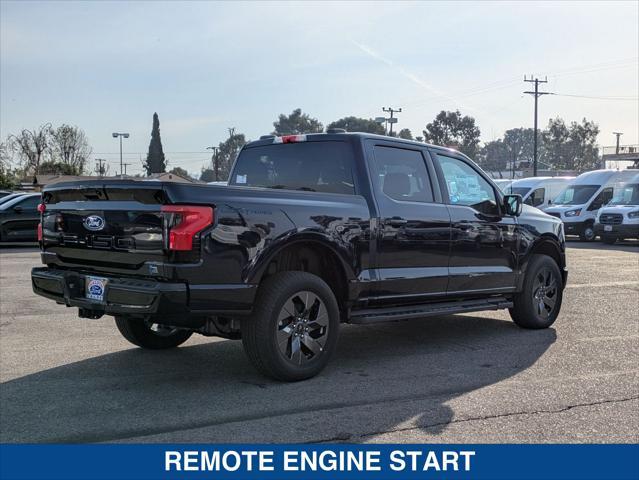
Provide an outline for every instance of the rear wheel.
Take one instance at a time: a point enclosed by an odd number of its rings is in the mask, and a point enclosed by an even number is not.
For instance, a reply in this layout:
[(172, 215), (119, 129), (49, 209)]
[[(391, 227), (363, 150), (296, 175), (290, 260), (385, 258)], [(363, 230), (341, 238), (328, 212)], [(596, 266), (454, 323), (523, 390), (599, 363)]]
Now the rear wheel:
[(616, 243), (617, 239), (617, 237), (613, 235), (603, 235), (601, 238), (601, 239), (603, 243), (611, 245)]
[(297, 381), (315, 376), (324, 368), (334, 350), (338, 336), (339, 320), (339, 309), (334, 295), (329, 287), (320, 277), (304, 272), (282, 272), (269, 277), (260, 287), (252, 316), (241, 323), (242, 339), (245, 350), (252, 364), (262, 373), (275, 379), (285, 381)]
[(187, 341), (194, 332), (153, 323), (138, 319), (131, 319), (127, 317), (117, 316), (115, 318), (116, 326), (125, 339), (137, 346), (149, 349), (167, 349), (176, 347)]
[(509, 309), (511, 317), (516, 324), (522, 328), (535, 329), (547, 328), (553, 324), (559, 313), (562, 301), (563, 287), (561, 274), (558, 266), (552, 258), (544, 255), (534, 255), (528, 265), (522, 291), (515, 296), (513, 308)]

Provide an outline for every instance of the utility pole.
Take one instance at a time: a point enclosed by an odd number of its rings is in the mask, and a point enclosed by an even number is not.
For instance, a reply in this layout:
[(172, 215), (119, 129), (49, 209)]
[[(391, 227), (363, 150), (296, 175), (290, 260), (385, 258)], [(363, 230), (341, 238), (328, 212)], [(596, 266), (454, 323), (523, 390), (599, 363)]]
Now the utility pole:
[(390, 125), (389, 132), (389, 136), (393, 137), (393, 123), (394, 123), (398, 122), (396, 118), (394, 118), (394, 113), (400, 113), (402, 112), (402, 108), (396, 109), (391, 108), (393, 107), (383, 107), (383, 111), (386, 112), (390, 113), (390, 118), (389, 116), (388, 122)]
[(126, 175), (127, 174), (126, 169), (127, 171), (127, 166), (132, 165), (129, 163), (124, 163), (122, 164), (124, 168), (124, 175)]
[(96, 162), (97, 162), (96, 168), (98, 175), (98, 176), (103, 177), (106, 172), (104, 165), (106, 162), (106, 160), (101, 158), (96, 158)]
[(211, 147), (206, 147), (207, 150), (211, 150), (213, 151), (212, 158), (212, 163), (214, 167), (215, 181), (219, 181), (219, 161), (218, 157), (219, 147), (217, 146), (209, 146)]
[(613, 133), (616, 137), (616, 153), (618, 156), (620, 149), (620, 136), (624, 134), (621, 132), (613, 132)]
[(234, 136), (235, 128), (236, 127), (228, 127), (229, 137), (230, 138), (232, 138)]
[(532, 74), (529, 80), (525, 75), (524, 78), (524, 82), (534, 83), (535, 87), (534, 91), (526, 91), (522, 93), (533, 95), (535, 100), (534, 101), (534, 147), (533, 170), (533, 176), (537, 176), (537, 169), (538, 161), (537, 154), (538, 132), (538, 98), (543, 95), (548, 95), (552, 93), (548, 92), (540, 92), (538, 88), (540, 83), (547, 83), (547, 76), (544, 80), (540, 80), (537, 78), (532, 79)]

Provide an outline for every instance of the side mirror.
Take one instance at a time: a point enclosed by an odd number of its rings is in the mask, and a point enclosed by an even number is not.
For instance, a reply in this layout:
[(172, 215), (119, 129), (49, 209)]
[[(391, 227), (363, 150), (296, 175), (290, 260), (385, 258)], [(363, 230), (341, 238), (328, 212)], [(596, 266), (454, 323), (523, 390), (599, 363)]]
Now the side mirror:
[(548, 201), (548, 205), (551, 205), (552, 204), (552, 200), (550, 198)]
[(508, 194), (504, 196), (503, 203), (504, 210), (507, 216), (519, 216), (522, 212), (523, 207), (523, 203), (521, 195), (513, 194)]
[(13, 208), (14, 212), (18, 213), (22, 213), (23, 209), (21, 206), (16, 206), (14, 207)]

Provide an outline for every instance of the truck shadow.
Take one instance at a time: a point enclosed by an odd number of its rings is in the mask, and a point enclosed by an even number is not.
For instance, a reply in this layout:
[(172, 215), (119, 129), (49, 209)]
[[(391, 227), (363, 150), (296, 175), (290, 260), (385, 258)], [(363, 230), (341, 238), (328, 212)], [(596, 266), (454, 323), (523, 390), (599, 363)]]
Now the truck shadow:
[[(42, 371), (1, 384), (0, 442), (87, 442), (120, 441), (148, 435), (148, 441), (173, 441), (254, 442), (352, 441), (349, 425), (356, 425), (366, 433), (387, 431), (402, 422), (418, 417), (418, 425), (432, 434), (445, 430), (455, 414), (446, 402), (465, 393), (497, 383), (523, 371), (536, 362), (556, 339), (555, 330), (526, 331), (505, 320), (465, 315), (370, 326), (345, 326), (342, 330), (337, 352), (327, 369), (317, 378), (294, 384), (273, 382), (256, 373), (245, 358), (240, 342), (221, 341), (192, 345), (165, 352), (149, 351), (133, 348)], [(307, 421), (300, 427), (286, 419), (305, 414)]]

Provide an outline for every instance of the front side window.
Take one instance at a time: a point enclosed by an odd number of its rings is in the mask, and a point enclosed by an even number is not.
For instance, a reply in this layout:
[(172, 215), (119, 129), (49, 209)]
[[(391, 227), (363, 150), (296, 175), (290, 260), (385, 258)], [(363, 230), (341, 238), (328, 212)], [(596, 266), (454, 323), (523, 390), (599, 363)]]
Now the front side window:
[(385, 195), (395, 200), (421, 202), (433, 202), (433, 193), (423, 155), (420, 151), (381, 146), (374, 146), (374, 162), (380, 189)]
[(487, 180), (486, 180), (474, 169), (469, 165), (461, 160), (443, 155), (437, 154), (437, 158), (442, 169), (448, 193), (448, 203), (452, 205), (463, 205), (471, 207), (478, 211), (486, 214), (495, 215), (499, 215), (499, 210), (494, 190)]

